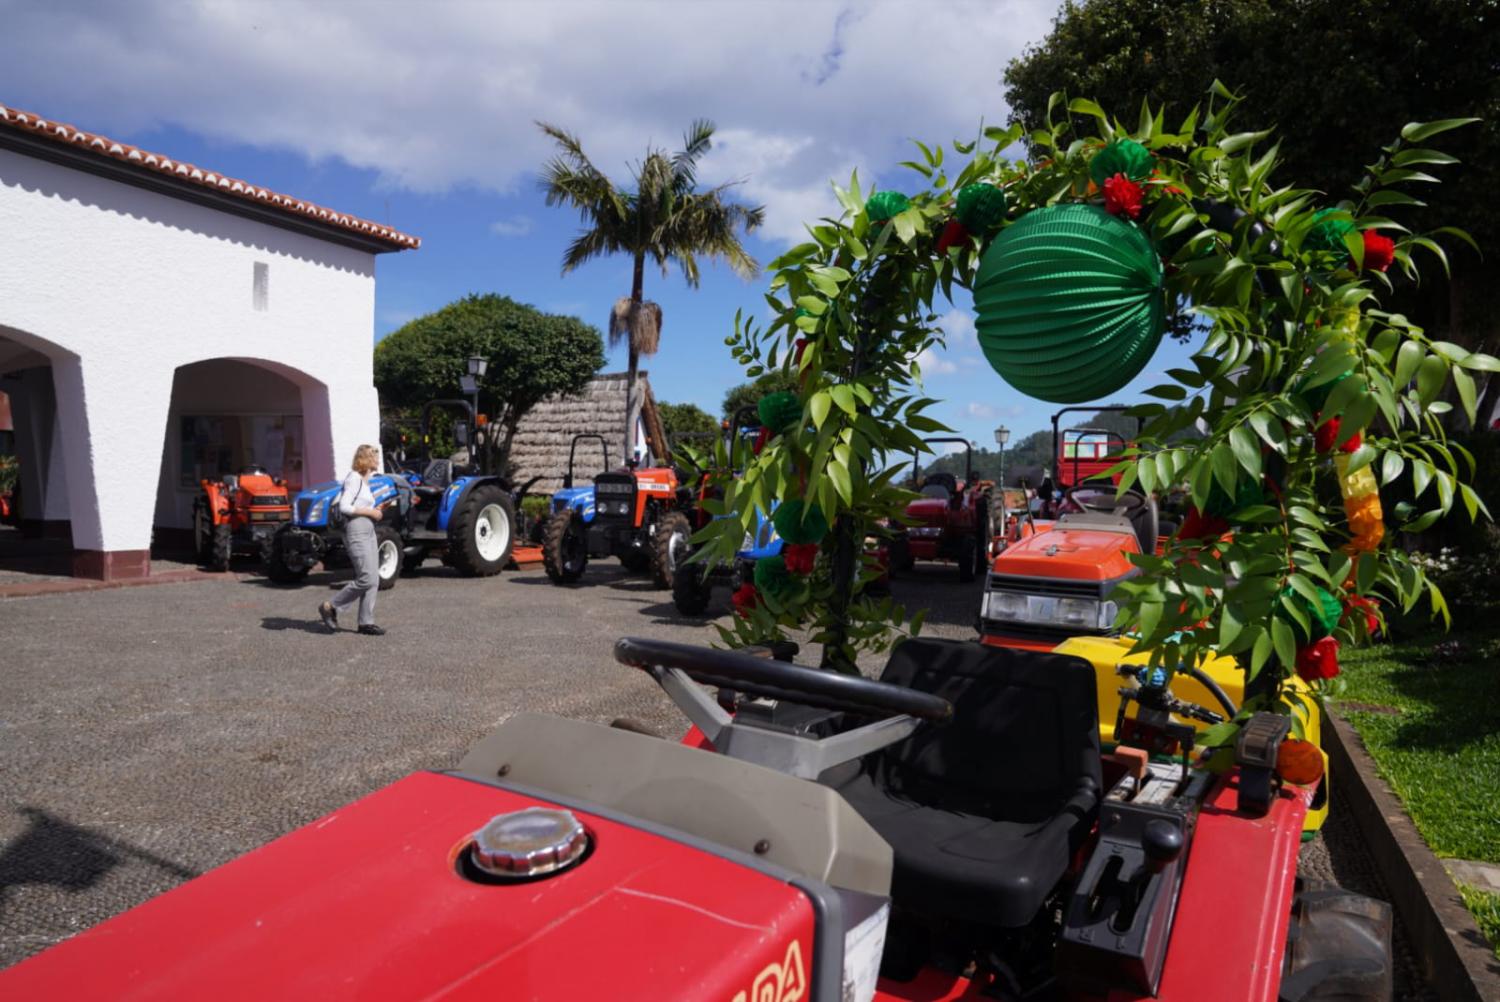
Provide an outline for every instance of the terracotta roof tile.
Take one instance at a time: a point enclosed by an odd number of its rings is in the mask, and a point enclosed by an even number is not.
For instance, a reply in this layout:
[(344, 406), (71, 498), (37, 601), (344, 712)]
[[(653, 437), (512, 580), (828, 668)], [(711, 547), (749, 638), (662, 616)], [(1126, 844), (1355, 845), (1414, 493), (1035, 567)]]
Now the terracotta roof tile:
[(288, 213), (312, 216), (333, 226), (369, 235), (401, 249), (420, 247), (421, 239), (380, 224), (338, 212), (185, 163), (95, 134), (85, 132), (62, 123), (51, 122), (29, 113), (0, 105), (0, 127), (33, 134), (63, 144), (79, 144), (102, 156), (129, 162), (136, 166), (170, 175), (250, 201), (268, 202)]

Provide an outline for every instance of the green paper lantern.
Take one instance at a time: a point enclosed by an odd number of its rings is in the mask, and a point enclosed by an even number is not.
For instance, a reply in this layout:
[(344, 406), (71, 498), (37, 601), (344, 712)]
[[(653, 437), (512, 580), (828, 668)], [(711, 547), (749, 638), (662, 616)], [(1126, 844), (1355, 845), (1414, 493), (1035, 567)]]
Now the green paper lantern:
[(1089, 164), (1090, 177), (1102, 189), (1106, 180), (1118, 174), (1123, 174), (1131, 180), (1139, 182), (1149, 178), (1154, 168), (1154, 158), (1146, 147), (1132, 139), (1120, 139), (1105, 145), (1092, 159)]
[(957, 196), (955, 216), (968, 233), (981, 236), (1000, 225), (1006, 215), (1007, 201), (1003, 190), (990, 184), (969, 184), (960, 189)]
[(798, 589), (799, 583), (787, 568), (783, 558), (779, 555), (760, 559), (756, 562), (753, 575), (755, 587), (762, 593), (779, 601), (792, 594)]
[(1313, 224), (1303, 242), (1303, 248), (1307, 250), (1339, 252), (1347, 254), (1348, 250), (1343, 238), (1355, 229), (1353, 222), (1348, 219), (1327, 218), (1332, 214), (1341, 210), (1326, 208), (1314, 213)]
[(1089, 204), (1061, 204), (1033, 210), (1018, 219), (997, 235), (981, 261), (974, 292), (979, 342), (989, 362), (1007, 383), (1030, 396), (1054, 403), (1080, 403), (1108, 397), (1123, 387), (1142, 370), (1155, 351), (1166, 328), (1162, 263), (1150, 241), (1138, 228)]
[[(1308, 616), (1311, 635), (1307, 638), (1307, 642), (1315, 642), (1332, 634), (1337, 627), (1343, 614), (1343, 606), (1337, 598), (1320, 586), (1315, 589), (1319, 600), (1316, 606), (1300, 593), (1289, 587), (1280, 592), (1283, 597), (1289, 598), (1303, 610)], [(1302, 628), (1278, 605), (1276, 614), (1291, 624), (1298, 631)]]
[(800, 499), (789, 499), (778, 504), (772, 518), (776, 531), (782, 540), (790, 544), (800, 544), (819, 543), (827, 534), (830, 526), (818, 505), (807, 505)]
[(910, 200), (903, 194), (892, 189), (873, 193), (866, 202), (865, 209), (871, 221), (878, 224), (883, 224), (910, 206)]
[(1321, 412), (1334, 388), (1341, 382), (1349, 377), (1351, 373), (1346, 372), (1340, 374), (1332, 380), (1309, 388), (1305, 387), (1306, 380), (1299, 381), (1293, 390), (1297, 395), (1302, 397), (1314, 413)]
[(763, 396), (757, 404), (757, 413), (763, 426), (779, 433), (794, 425), (802, 416), (802, 404), (797, 395), (786, 391), (780, 391)]

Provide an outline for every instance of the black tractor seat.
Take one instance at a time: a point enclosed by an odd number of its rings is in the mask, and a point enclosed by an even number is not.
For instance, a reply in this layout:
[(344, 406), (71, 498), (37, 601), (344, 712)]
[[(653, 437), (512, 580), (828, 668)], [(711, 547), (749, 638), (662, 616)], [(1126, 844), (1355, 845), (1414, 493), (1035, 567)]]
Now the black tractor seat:
[(880, 680), (941, 696), (953, 703), (955, 714), (949, 725), (925, 725), (904, 740), (855, 763), (826, 772), (819, 780), (835, 788), (886, 840), (894, 851), (893, 902), (918, 914), (1010, 928), (1028, 925), (1063, 877), (1075, 853), (1094, 825), (1100, 798), (1101, 776), (1094, 669), (1077, 657), (991, 647), (972, 642), (914, 639), (899, 645)]

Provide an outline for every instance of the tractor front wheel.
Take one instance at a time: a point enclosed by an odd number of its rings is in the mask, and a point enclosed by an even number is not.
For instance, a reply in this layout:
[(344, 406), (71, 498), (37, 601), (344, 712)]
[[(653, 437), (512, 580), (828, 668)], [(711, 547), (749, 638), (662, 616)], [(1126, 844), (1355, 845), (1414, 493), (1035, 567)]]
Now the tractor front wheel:
[(971, 582), (975, 579), (978, 566), (981, 560), (982, 543), (977, 535), (972, 535), (960, 540), (957, 556), (958, 574), (958, 581), (966, 583)]
[(700, 616), (705, 612), (711, 599), (712, 588), (707, 576), (707, 568), (702, 564), (684, 564), (675, 573), (672, 588), (673, 603), (678, 612), (688, 616)]
[(380, 591), (386, 591), (394, 587), (402, 570), (402, 554), (403, 542), (399, 531), (393, 526), (378, 523), (376, 529), (376, 546), (378, 586)]
[(220, 572), (227, 572), (230, 568), (232, 553), (232, 531), (230, 526), (226, 523), (213, 526), (210, 545), (206, 557), (205, 564), (208, 569)]
[(489, 576), (498, 573), (509, 560), (513, 543), (515, 519), (513, 504), (505, 492), (495, 486), (476, 486), (450, 521), (448, 532), (450, 558), (460, 573), (471, 576)]
[(656, 531), (653, 541), (652, 569), (656, 587), (674, 589), (677, 568), (689, 555), (692, 530), (690, 522), (682, 512), (674, 511), (664, 515), (657, 524)]
[(582, 575), (588, 563), (587, 543), (582, 523), (571, 510), (564, 509), (553, 516), (546, 527), (543, 540), (543, 564), (549, 579), (556, 584), (567, 584), (577, 581)]
[(266, 575), (273, 583), (290, 585), (300, 583), (309, 573), (310, 567), (295, 569), (286, 562), (282, 544), (282, 538), (280, 534), (273, 539), (266, 562)]

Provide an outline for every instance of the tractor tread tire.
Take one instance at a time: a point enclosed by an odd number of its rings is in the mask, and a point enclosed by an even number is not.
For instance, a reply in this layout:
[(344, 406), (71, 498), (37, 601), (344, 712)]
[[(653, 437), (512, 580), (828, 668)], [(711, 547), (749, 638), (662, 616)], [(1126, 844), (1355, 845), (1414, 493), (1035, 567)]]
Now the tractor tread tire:
[(294, 570), (287, 565), (281, 555), (280, 548), (273, 536), (273, 540), (266, 563), (266, 575), (271, 582), (284, 585), (299, 584), (307, 575), (310, 570)]
[(702, 564), (689, 564), (674, 576), (672, 588), (673, 603), (678, 612), (686, 616), (698, 617), (703, 615), (707, 609), (712, 595), (712, 586), (705, 578), (705, 572)]
[(671, 541), (674, 535), (680, 533), (687, 537), (692, 536), (692, 527), (686, 515), (679, 511), (672, 511), (663, 515), (657, 523), (656, 531), (652, 541), (651, 568), (656, 588), (674, 589), (675, 571), (671, 558)]
[(980, 558), (980, 543), (977, 535), (966, 536), (960, 543), (957, 556), (958, 574), (958, 580), (963, 583), (971, 582), (975, 579)]
[(376, 568), (379, 591), (387, 591), (394, 588), (402, 572), (402, 560), (398, 557), (396, 571), (387, 579), (380, 576), (380, 548), (387, 543), (393, 543), (399, 555), (403, 544), (400, 532), (392, 525), (378, 523), (376, 527), (376, 555), (377, 561)]
[[(509, 497), (497, 486), (485, 485), (474, 488), (450, 520), (448, 528), (448, 552), (453, 566), (462, 574), (468, 576), (491, 576), (498, 573), (509, 561), (514, 546), (517, 521), (513, 505)], [(498, 504), (505, 514), (509, 523), (508, 537), (505, 549), (495, 561), (488, 561), (479, 553), (475, 539), (475, 527), (480, 511), (493, 504)]]
[(577, 581), (582, 575), (588, 563), (586, 549), (576, 568), (570, 569), (564, 564), (563, 547), (567, 535), (576, 525), (581, 532), (582, 526), (571, 509), (564, 509), (553, 516), (546, 525), (543, 537), (543, 565), (548, 577), (555, 584), (569, 584)]
[(228, 524), (220, 524), (213, 527), (210, 545), (206, 552), (205, 564), (208, 569), (219, 572), (227, 572), (230, 568), (232, 557), (232, 530)]

